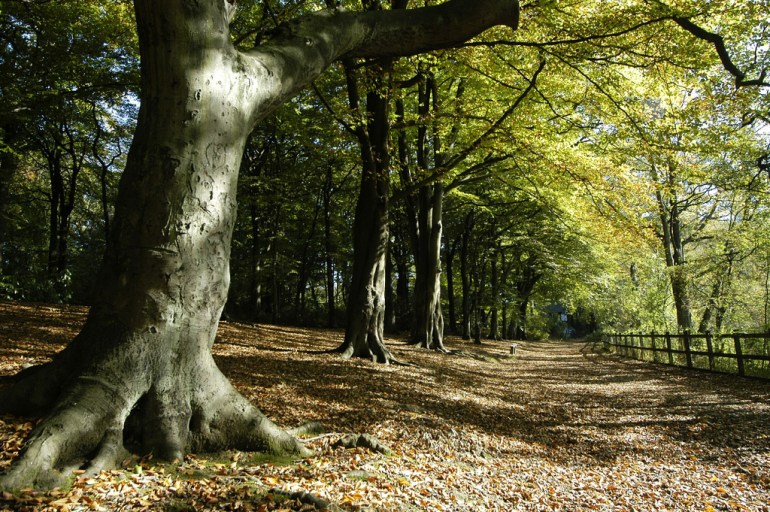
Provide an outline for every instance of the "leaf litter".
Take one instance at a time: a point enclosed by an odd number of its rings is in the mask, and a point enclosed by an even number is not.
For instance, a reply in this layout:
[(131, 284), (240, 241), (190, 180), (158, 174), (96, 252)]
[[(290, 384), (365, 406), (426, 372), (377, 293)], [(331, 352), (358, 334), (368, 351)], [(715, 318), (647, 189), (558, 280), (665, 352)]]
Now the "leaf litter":
[[(378, 365), (367, 361), (341, 361), (337, 355), (317, 353), (338, 346), (343, 331), (222, 322), (213, 351), (218, 364), (238, 389), (281, 426), (290, 427), (314, 420), (324, 425), (328, 433), (311, 437), (308, 444), (316, 454), (304, 460), (280, 459), (236, 451), (190, 455), (180, 464), (163, 464), (149, 457), (129, 459), (123, 467), (94, 477), (79, 476), (70, 487), (44, 493), (29, 489), (0, 495), (0, 509), (40, 511), (149, 510), (311, 511), (323, 508), (370, 511), (648, 511), (673, 510), (770, 512), (770, 383), (642, 363), (613, 357), (586, 342), (519, 342), (516, 356), (509, 355), (509, 342), (484, 341), (480, 346), (449, 336), (446, 344), (456, 355), (438, 354), (406, 345), (397, 337), (386, 341), (398, 358), (415, 364), (408, 367)], [(75, 335), (86, 317), (84, 307), (0, 303), (0, 376), (12, 375), (26, 366), (46, 361)], [(0, 418), (0, 472), (8, 468), (34, 424), (34, 419), (5, 417)], [(391, 450), (388, 455), (359, 447), (347, 450), (334, 444), (349, 433), (370, 434)]]

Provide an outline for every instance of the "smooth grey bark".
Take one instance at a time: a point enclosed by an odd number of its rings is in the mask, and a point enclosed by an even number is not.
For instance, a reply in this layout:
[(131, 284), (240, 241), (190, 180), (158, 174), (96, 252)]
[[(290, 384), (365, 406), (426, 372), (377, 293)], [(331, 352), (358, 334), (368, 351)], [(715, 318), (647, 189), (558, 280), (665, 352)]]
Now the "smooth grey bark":
[(490, 286), (492, 304), (490, 308), (489, 319), (489, 330), (487, 336), (488, 339), (495, 340), (499, 338), (498, 331), (499, 331), (497, 302), (499, 297), (499, 287), (498, 270), (499, 247), (495, 247), (491, 248), (490, 263)]
[(211, 348), (228, 292), (230, 246), (235, 217), (237, 174), (247, 135), (255, 124), (343, 55), (381, 57), (402, 53), (414, 53), (455, 44), (497, 23), (517, 24), (518, 5), (510, 0), (455, 0), (439, 6), (400, 13), (360, 13), (324, 12), (299, 18), (268, 44), (248, 52), (237, 52), (230, 42), (228, 24), (235, 10), (234, 0), (134, 0), (140, 45), (142, 83), (139, 119), (119, 190), (110, 243), (100, 270), (100, 286), (82, 332), (50, 363), (21, 372), (13, 385), (0, 389), (0, 414), (47, 414), (30, 436), (22, 456), (0, 480), (0, 489), (59, 485), (78, 466), (92, 472), (116, 466), (124, 456), (123, 438), (137, 439), (137, 449), (169, 460), (180, 459), (189, 451), (210, 451), (231, 448), (288, 453), (308, 453), (300, 442), (270, 421), (232, 386), (213, 361)]

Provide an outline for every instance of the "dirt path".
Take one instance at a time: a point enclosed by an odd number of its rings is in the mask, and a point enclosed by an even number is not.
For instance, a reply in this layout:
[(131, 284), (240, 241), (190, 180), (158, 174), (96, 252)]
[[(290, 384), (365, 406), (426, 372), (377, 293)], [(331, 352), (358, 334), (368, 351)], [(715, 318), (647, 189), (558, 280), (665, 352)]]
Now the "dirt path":
[[(261, 325), (222, 323), (214, 350), (217, 363), (240, 390), (283, 426), (316, 419), (327, 427), (329, 435), (309, 443), (318, 455), (286, 466), (238, 452), (187, 458), (181, 466), (159, 466), (151, 459), (127, 461), (126, 470), (104, 473), (98, 478), (78, 481), (71, 489), (45, 494), (0, 495), (0, 510), (301, 510), (302, 504), (277, 501), (265, 493), (272, 488), (310, 492), (346, 510), (391, 511), (686, 511), (739, 510), (770, 512), (770, 382), (690, 371), (611, 357), (582, 342), (520, 342), (515, 357), (509, 355), (509, 342), (485, 342), (480, 347), (450, 336), (446, 345), (459, 353), (448, 356), (405, 346), (398, 338), (387, 341), (398, 358), (416, 363), (412, 368), (384, 366), (365, 361), (348, 361), (314, 352), (338, 346), (342, 332)], [(12, 374), (24, 365), (42, 362), (72, 338), (85, 318), (83, 308), (0, 304), (0, 376)], [(0, 471), (9, 464), (32, 424), (16, 418), (0, 418)], [(345, 432), (372, 433), (394, 450), (389, 457), (363, 449), (339, 450), (331, 445)]]
[[(510, 397), (513, 402), (533, 404), (535, 415), (523, 418), (516, 431), (545, 446), (544, 458), (569, 475), (573, 486), (573, 504), (578, 508), (607, 507), (631, 510), (770, 510), (770, 383), (678, 369), (609, 356), (594, 350), (594, 345), (578, 342), (539, 342), (521, 344)], [(598, 490), (602, 490), (595, 506), (580, 499)], [(570, 501), (568, 489), (563, 489), (566, 503)]]

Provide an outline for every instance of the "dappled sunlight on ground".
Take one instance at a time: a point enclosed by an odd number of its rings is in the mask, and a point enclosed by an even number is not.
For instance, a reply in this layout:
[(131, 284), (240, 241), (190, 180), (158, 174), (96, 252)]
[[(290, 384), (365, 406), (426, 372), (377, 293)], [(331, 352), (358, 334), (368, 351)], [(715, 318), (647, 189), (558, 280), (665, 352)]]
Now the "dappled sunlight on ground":
[[(173, 510), (300, 510), (301, 503), (282, 502), (264, 494), (271, 488), (309, 492), (346, 510), (501, 510), (737, 510), (770, 511), (770, 383), (648, 364), (607, 355), (582, 342), (519, 342), (515, 357), (509, 354), (509, 342), (484, 342), (480, 347), (451, 336), (445, 341), (453, 356), (412, 348), (396, 337), (386, 340), (396, 357), (413, 366), (385, 366), (362, 360), (346, 361), (326, 352), (342, 343), (343, 331), (222, 322), (213, 351), (218, 364), (239, 390), (279, 424), (289, 427), (312, 420), (320, 421), (328, 432), (308, 443), (318, 453), (305, 461), (279, 465), (236, 452), (189, 458), (180, 466), (154, 466), (152, 460), (129, 461), (128, 468), (78, 482), (72, 489), (51, 494), (6, 495), (0, 504), (20, 508), (62, 510), (157, 510), (160, 502), (175, 504)], [(11, 375), (24, 365), (43, 362), (75, 335), (85, 316), (82, 308), (0, 304), (0, 375)], [(32, 423), (6, 417), (0, 423), (0, 469), (7, 466)], [(342, 433), (371, 433), (393, 449), (392, 455), (331, 447)]]

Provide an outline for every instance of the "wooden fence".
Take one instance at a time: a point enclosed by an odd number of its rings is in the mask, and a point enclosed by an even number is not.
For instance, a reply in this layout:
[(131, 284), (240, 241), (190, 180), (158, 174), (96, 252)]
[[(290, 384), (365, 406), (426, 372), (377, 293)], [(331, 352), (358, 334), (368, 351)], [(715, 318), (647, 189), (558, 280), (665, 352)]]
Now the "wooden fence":
[(623, 334), (610, 334), (605, 337), (605, 346), (619, 354), (641, 360), (724, 373), (735, 373), (739, 375), (770, 379), (770, 333), (756, 334), (738, 333), (714, 335), (709, 333), (695, 334), (686, 332), (679, 334), (664, 333), (659, 335), (654, 332), (648, 334), (635, 333)]

